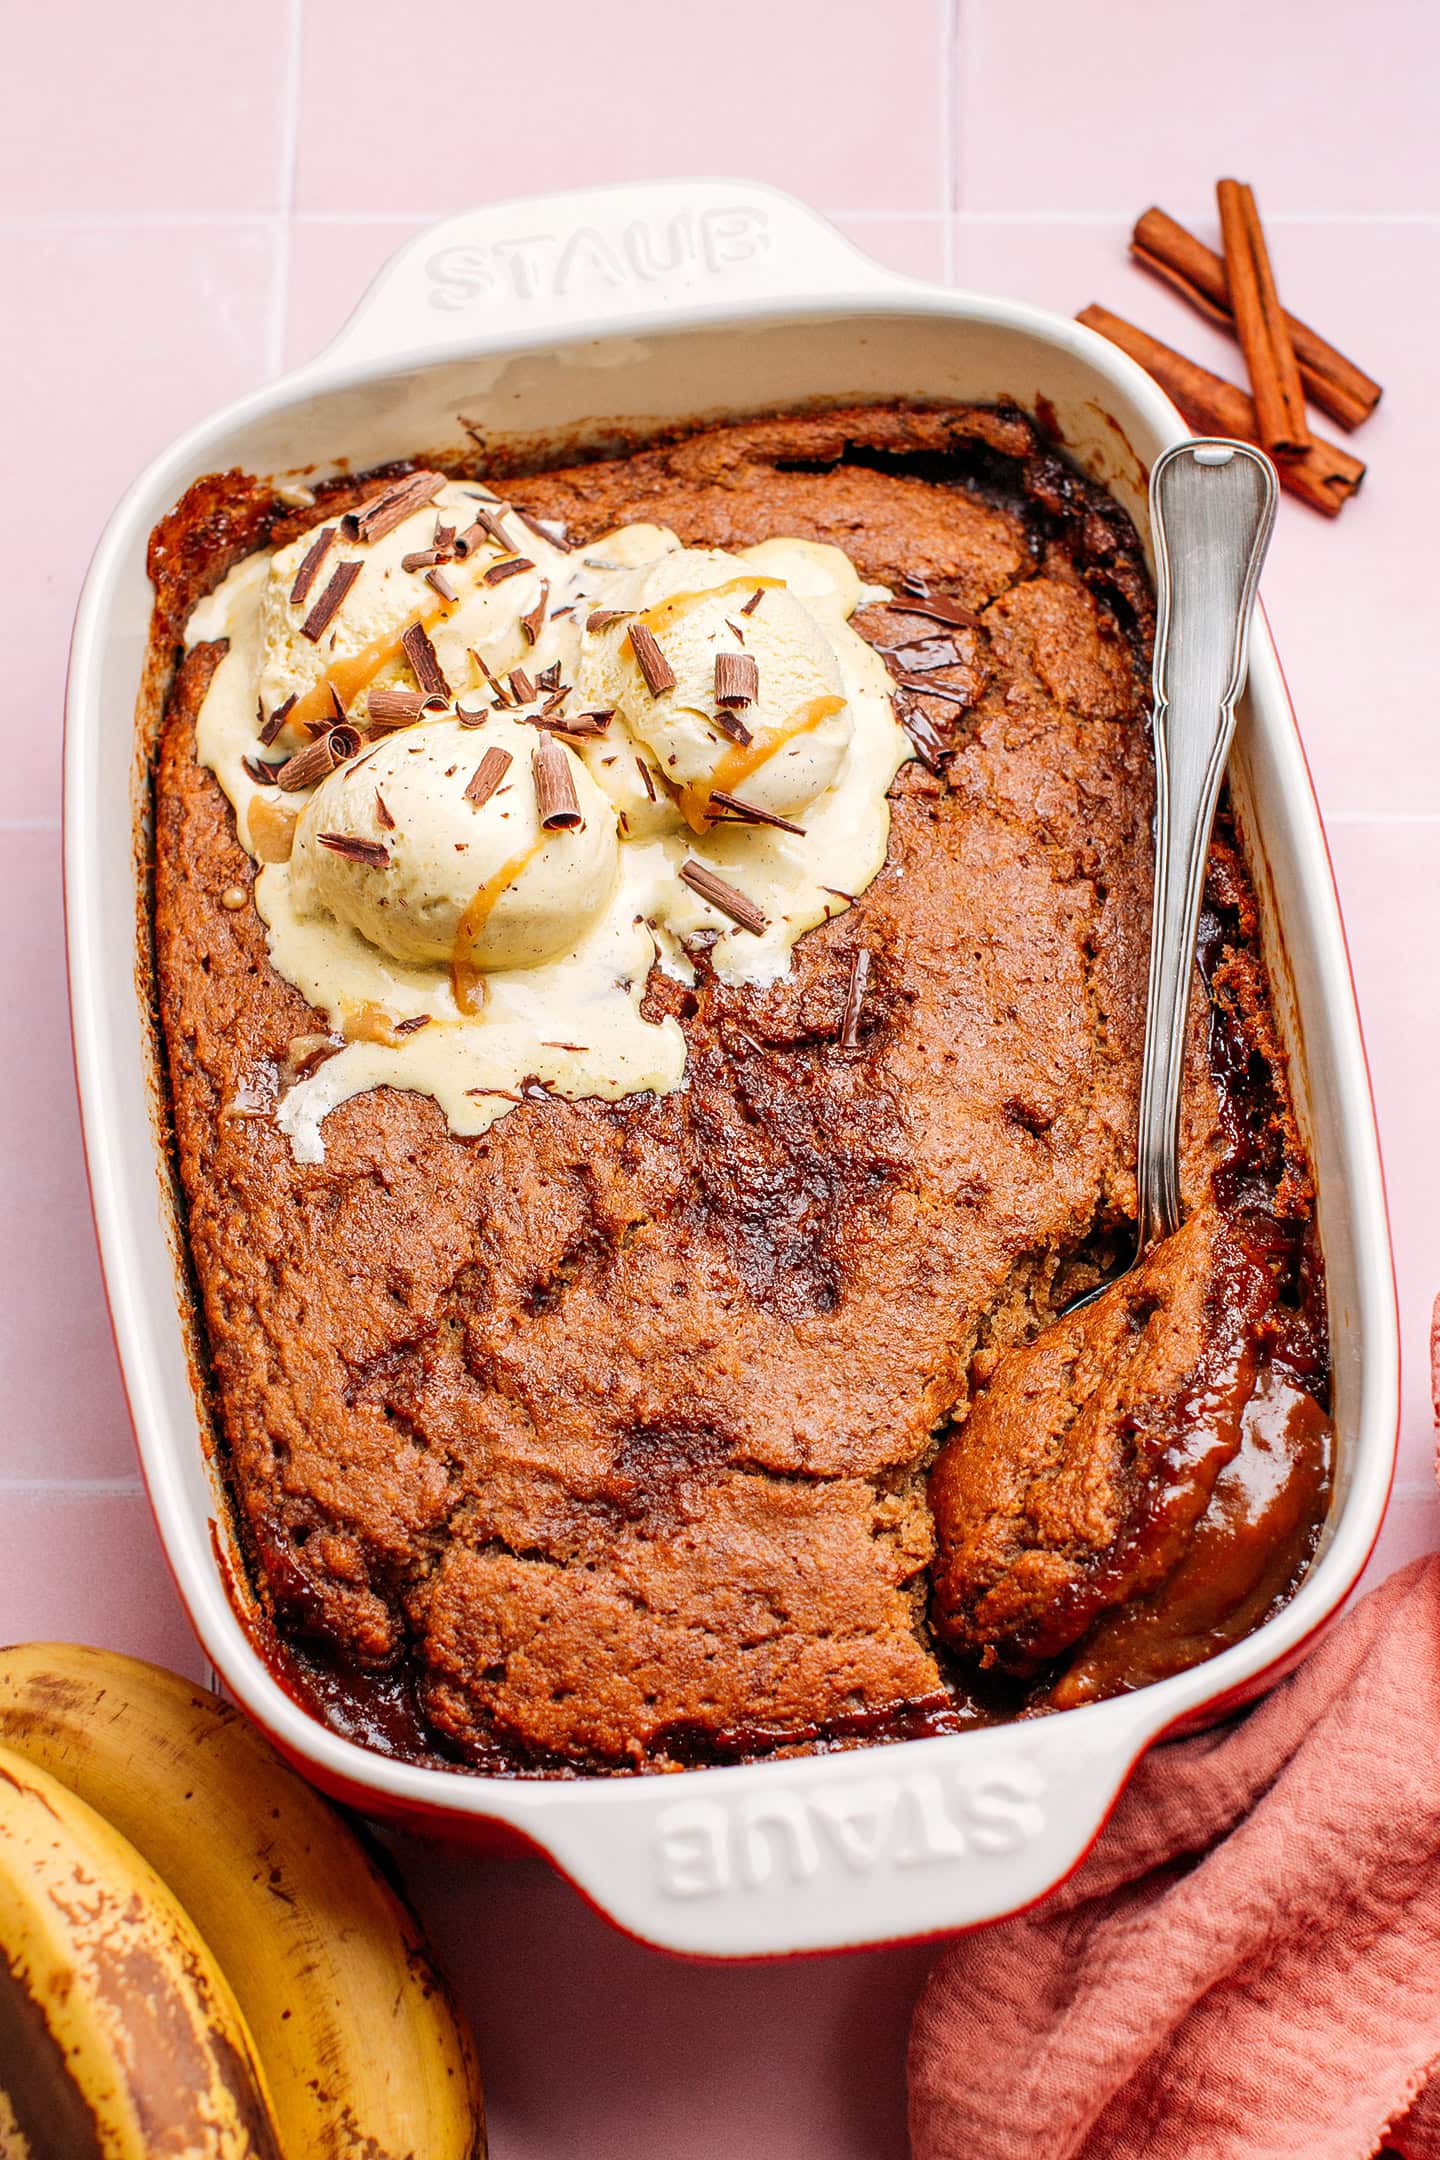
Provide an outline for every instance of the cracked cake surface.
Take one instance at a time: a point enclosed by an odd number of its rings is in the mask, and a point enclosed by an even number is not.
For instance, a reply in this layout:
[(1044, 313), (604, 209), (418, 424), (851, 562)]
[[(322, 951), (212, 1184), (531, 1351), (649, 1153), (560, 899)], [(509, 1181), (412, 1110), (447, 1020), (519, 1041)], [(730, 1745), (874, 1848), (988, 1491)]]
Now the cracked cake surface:
[[(194, 755), (195, 718), (222, 648), (200, 643), (179, 663), (158, 749), (154, 875), (157, 977), (187, 1231), (232, 1489), (257, 1588), (282, 1637), (405, 1690), (426, 1745), (481, 1768), (619, 1770), (885, 1737), (1042, 1703), (1101, 1627), (1162, 1596), (1248, 1433), (1247, 1405), (1276, 1363), (1321, 1412), (1326, 1385), (1309, 1196), (1239, 854), (1222, 833), (1212, 867), (1207, 970), (1193, 1002), (1181, 1180), (1191, 1220), (1154, 1258), (1142, 1308), (1111, 1294), (1054, 1327), (1057, 1311), (1122, 1244), (1134, 1212), (1133, 1143), (1150, 915), (1149, 589), (1129, 522), (1015, 411), (883, 409), (753, 421), (581, 466), (496, 480), (510, 501), (584, 539), (628, 520), (670, 525), (688, 547), (740, 547), (782, 534), (835, 544), (894, 598), (853, 618), (887, 658), (918, 754), (894, 780), (887, 864), (847, 911), (799, 940), (789, 974), (768, 987), (722, 983), (697, 947), (693, 988), (654, 972), (645, 1011), (679, 1021), (689, 1058), (683, 1088), (611, 1101), (529, 1097), (479, 1136), (457, 1137), (431, 1098), (381, 1087), (330, 1112), (324, 1162), (297, 1162), (264, 1105), (315, 1013), (272, 968), (259, 915), (221, 900), (253, 879), (226, 797)], [(163, 625), (285, 517), (265, 489), (237, 474), (202, 483), (158, 531), (152, 554)], [(1326, 1465), (1312, 1420), (1282, 1581), (1263, 1576), (1272, 1604), (1303, 1569), (1324, 1503)], [(1207, 1350), (1244, 1341), (1225, 1415), (1195, 1402)], [(1262, 1572), (1205, 1611), (1203, 1655), (1238, 1610), (1254, 1625)], [(1173, 1444), (1187, 1417), (1212, 1439), (1177, 1471)], [(1168, 1668), (1152, 1627), (1135, 1656), (1144, 1678)], [(862, 951), (864, 994), (847, 1036), (845, 1011)], [(1088, 1689), (1131, 1685), (1122, 1661)]]

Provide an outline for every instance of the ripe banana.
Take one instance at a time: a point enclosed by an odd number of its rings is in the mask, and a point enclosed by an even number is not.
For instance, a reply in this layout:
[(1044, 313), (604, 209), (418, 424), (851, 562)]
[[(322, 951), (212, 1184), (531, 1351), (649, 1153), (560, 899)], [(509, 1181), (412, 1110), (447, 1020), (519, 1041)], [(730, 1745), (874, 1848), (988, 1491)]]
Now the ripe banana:
[(0, 1650), (0, 1742), (39, 1764), (112, 1821), (164, 1877), (216, 1953), (249, 2022), (267, 2079), (283, 2152), (297, 2160), (484, 2160), (485, 2136), (478, 2075), (469, 2034), (416, 1923), (364, 1846), (334, 1808), (285, 1766), (264, 1738), (220, 1698), (170, 1673), (109, 1651), (40, 1643)]
[(279, 2160), (274, 2131), (252, 2043), (229, 1986), (192, 1922), (148, 1863), (122, 1836), (64, 1785), (20, 1757), (0, 1747), (0, 2065), (12, 2123), (37, 2153), (117, 2160)]
[(0, 2088), (0, 2160), (37, 2160), (33, 2150), (21, 2129), (8, 2094)]

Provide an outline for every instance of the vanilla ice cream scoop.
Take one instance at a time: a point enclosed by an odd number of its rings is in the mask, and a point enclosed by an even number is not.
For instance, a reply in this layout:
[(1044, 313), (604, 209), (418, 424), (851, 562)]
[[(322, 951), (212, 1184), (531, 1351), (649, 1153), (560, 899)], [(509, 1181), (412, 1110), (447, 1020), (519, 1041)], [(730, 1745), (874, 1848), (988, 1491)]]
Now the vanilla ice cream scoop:
[(694, 828), (704, 829), (712, 792), (719, 789), (772, 812), (792, 818), (833, 783), (854, 731), (835, 646), (822, 621), (780, 580), (723, 551), (681, 549), (614, 580), (607, 607), (591, 614), (582, 646), (577, 692), (584, 705), (614, 708), (648, 752)]
[[(419, 623), (452, 690), (472, 681), (469, 650), (479, 650), (497, 673), (536, 659), (535, 636), (547, 616), (545, 600), (564, 556), (504, 504), (449, 481), (402, 521), (372, 540), (348, 539), (341, 519), (332, 518), (279, 549), (271, 560), (262, 603), (259, 698), (266, 716), (292, 698), (285, 741), (303, 741), (305, 724), (329, 717), (331, 686), (353, 716), (362, 721), (370, 689), (412, 685), (412, 665), (400, 641), (408, 626)], [(464, 546), (463, 556), (433, 544), (447, 534)], [(524, 564), (513, 576), (493, 577), (505, 562)], [(495, 529), (476, 528), (477, 510), (484, 508)], [(521, 629), (530, 614), (530, 635)]]
[[(515, 716), (497, 714), (478, 729), (444, 718), (405, 729), (326, 777), (306, 806), (297, 829), (290, 867), (295, 904), (303, 914), (327, 913), (395, 960), (450, 965), (463, 1011), (463, 985), (476, 971), (530, 967), (574, 946), (607, 906), (619, 871), (615, 812), (575, 755)], [(535, 760), (542, 747), (570, 776), (580, 823), (542, 827)]]

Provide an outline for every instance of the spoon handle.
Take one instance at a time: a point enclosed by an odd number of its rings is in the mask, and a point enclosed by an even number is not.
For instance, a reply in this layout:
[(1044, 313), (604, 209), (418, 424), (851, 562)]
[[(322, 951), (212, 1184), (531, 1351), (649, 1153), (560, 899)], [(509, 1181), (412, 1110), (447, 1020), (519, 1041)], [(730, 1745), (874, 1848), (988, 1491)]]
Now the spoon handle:
[(1273, 526), (1278, 489), (1274, 468), (1260, 451), (1242, 442), (1201, 439), (1174, 445), (1155, 462), (1149, 486), (1158, 607), (1153, 679), (1156, 794), (1154, 909), (1137, 1146), (1138, 1251), (1180, 1227), (1179, 1160), (1181, 1082), (1199, 914), (1212, 824), (1235, 725), (1235, 704), (1245, 680), (1247, 639), (1259, 574)]

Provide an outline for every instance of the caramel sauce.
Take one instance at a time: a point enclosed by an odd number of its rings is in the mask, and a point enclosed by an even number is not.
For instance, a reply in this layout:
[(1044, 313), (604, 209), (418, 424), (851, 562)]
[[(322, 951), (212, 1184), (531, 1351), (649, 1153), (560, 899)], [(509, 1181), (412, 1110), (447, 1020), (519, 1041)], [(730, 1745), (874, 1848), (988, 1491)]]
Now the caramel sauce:
[[(333, 710), (330, 693), (332, 687), (347, 710), (387, 664), (403, 656), (400, 631), (377, 638), (349, 657), (334, 660), (316, 684), (298, 700), (287, 717), (286, 730), (302, 732), (310, 723), (332, 717)], [(443, 617), (445, 609), (438, 607), (417, 618), (428, 634)], [(400, 630), (408, 629), (415, 618), (408, 618)]]
[(821, 695), (799, 706), (778, 726), (757, 732), (750, 744), (734, 745), (723, 754), (708, 782), (685, 786), (678, 790), (679, 804), (690, 828), (698, 834), (710, 829), (709, 801), (714, 790), (734, 793), (746, 779), (785, 743), (821, 724), (844, 708), (847, 699), (834, 693)]
[(396, 1035), (392, 1017), (382, 1006), (368, 1000), (358, 1003), (346, 1003), (341, 1010), (341, 1030), (348, 1042), (363, 1041), (391, 1048), (398, 1047), (403, 1038)]
[(779, 588), (786, 581), (772, 576), (753, 575), (729, 580), (718, 585), (697, 589), (687, 589), (671, 595), (643, 611), (636, 619), (642, 626), (656, 632), (681, 620), (701, 603), (743, 593), (748, 596), (759, 589)]
[(492, 877), (480, 886), (466, 908), (457, 928), (451, 962), (451, 985), (457, 1008), (468, 1017), (478, 1014), (483, 1007), (483, 972), (475, 963), (473, 954), (494, 906), (544, 846), (547, 835), (542, 832), (529, 846), (506, 861)]
[(290, 859), (300, 808), (297, 804), (281, 802), (268, 795), (257, 795), (249, 806), (248, 825), (251, 844), (257, 857), (264, 863), (283, 863)]
[(1288, 1368), (1277, 1361), (1265, 1369), (1243, 1413), (1239, 1448), (1220, 1472), (1205, 1510), (1177, 1566), (1158, 1590), (1103, 1618), (1049, 1698), (1053, 1707), (1064, 1708), (1150, 1683), (1213, 1656), (1250, 1633), (1287, 1598), (1312, 1554), (1328, 1501), (1331, 1476), (1331, 1430), (1326, 1412)]

